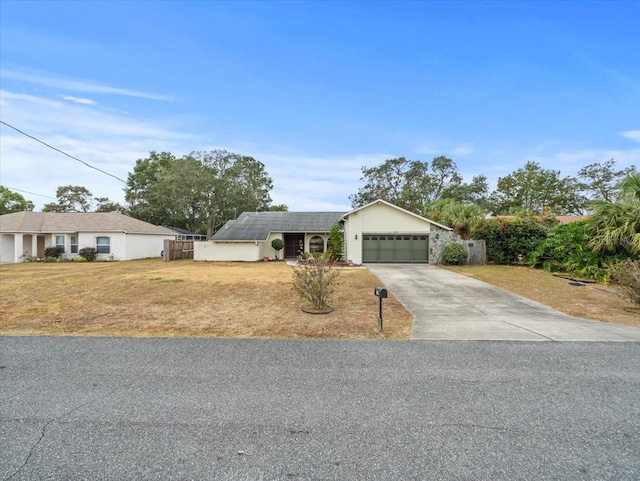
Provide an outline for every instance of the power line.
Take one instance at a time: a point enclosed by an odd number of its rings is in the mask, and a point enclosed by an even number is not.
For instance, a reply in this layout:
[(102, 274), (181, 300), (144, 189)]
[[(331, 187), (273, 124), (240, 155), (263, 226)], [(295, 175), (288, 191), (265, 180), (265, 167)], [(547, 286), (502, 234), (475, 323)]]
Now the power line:
[(6, 188), (12, 191), (15, 191), (29, 194), (43, 197), (52, 199), (56, 199), (57, 198), (46, 195), (35, 193), (27, 191), (14, 188), (7, 186), (3, 186)]
[(104, 174), (114, 178), (126, 184), (126, 181), (114, 175), (103, 170), (93, 166), (84, 161), (65, 152), (57, 148), (52, 146), (41, 140), (33, 136), (28, 134), (13, 126), (1, 120), (0, 123), (18, 132), (23, 135), (32, 139), (54, 150), (81, 163), (90, 168), (98, 171)]

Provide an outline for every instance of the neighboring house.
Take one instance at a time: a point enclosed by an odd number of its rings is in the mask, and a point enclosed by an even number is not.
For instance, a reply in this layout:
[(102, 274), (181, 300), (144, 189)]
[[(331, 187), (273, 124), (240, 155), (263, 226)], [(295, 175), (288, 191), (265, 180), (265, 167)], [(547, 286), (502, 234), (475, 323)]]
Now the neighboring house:
[(450, 228), (415, 214), (382, 200), (378, 200), (349, 212), (244, 212), (237, 219), (228, 222), (207, 242), (195, 242), (193, 259), (203, 261), (253, 261), (276, 257), (270, 242), (277, 238), (284, 241), (285, 247), (279, 256), (294, 259), (304, 253), (325, 252), (331, 227), (337, 223), (342, 227), (344, 234), (344, 258), (356, 264), (370, 262), (425, 263), (438, 261), (443, 245), (455, 236)]
[(113, 258), (117, 260), (127, 260), (161, 256), (165, 239), (175, 240), (175, 232), (169, 229), (153, 225), (116, 212), (98, 213), (49, 213), (24, 211), (0, 216), (0, 263), (14, 263), (23, 261), (26, 256), (43, 257), (45, 248), (56, 246), (64, 247), (64, 258), (75, 258), (81, 248), (92, 247), (97, 249), (99, 258)]
[(207, 235), (199, 235), (182, 228), (170, 226), (161, 226), (174, 231), (176, 240), (189, 240), (200, 241), (207, 240)]

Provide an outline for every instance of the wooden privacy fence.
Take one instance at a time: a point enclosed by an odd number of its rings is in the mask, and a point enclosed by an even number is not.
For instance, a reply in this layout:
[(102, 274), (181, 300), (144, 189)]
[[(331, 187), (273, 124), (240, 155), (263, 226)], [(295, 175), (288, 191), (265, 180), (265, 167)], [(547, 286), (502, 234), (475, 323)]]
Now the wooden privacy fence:
[(186, 240), (164, 240), (163, 261), (170, 261), (178, 259), (193, 259), (194, 255), (194, 241)]
[(486, 253), (486, 240), (463, 240), (462, 244), (465, 248), (467, 250), (468, 256), (467, 264), (472, 265), (482, 265), (486, 264), (487, 260)]

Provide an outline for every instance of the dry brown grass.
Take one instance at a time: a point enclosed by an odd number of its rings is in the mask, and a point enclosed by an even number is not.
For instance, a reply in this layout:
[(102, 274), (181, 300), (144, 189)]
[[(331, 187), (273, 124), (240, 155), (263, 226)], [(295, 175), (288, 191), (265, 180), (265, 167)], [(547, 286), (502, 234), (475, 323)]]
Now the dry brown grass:
[(337, 339), (408, 339), (413, 317), (394, 297), (385, 301), (385, 332), (379, 333), (377, 328), (378, 300), (373, 294), (374, 286), (381, 284), (372, 273), (363, 269), (341, 270), (333, 302), (334, 312), (319, 316), (301, 312), (302, 303), (291, 286), (292, 268), (281, 262), (257, 263), (198, 263), (191, 260), (167, 262), (158, 259), (108, 263), (26, 263), (0, 266), (0, 335), (85, 335), (108, 336), (173, 337), (310, 338)]
[(571, 286), (567, 280), (553, 275), (543, 270), (514, 266), (487, 265), (485, 266), (447, 266), (446, 268), (491, 284), (544, 304), (564, 313), (583, 318), (611, 322), (633, 326), (640, 327), (640, 311), (630, 302), (618, 296), (614, 288), (610, 286), (606, 287), (595, 284), (581, 287)]

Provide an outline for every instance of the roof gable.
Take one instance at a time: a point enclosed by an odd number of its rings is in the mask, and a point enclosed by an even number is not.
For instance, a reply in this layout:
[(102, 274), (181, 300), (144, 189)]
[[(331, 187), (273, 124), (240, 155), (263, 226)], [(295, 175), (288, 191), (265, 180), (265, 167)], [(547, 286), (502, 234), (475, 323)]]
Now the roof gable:
[(213, 235), (212, 240), (217, 241), (266, 241), (272, 232), (293, 233), (310, 233), (329, 232), (333, 225), (340, 222), (343, 212), (278, 212), (267, 211), (263, 212), (244, 212), (235, 220), (229, 221)]
[(343, 219), (346, 220), (348, 216), (349, 216), (358, 212), (366, 209), (372, 206), (381, 204), (407, 214), (420, 220), (450, 231), (452, 230), (452, 228), (436, 222), (395, 205), (382, 199), (378, 199), (343, 215)]
[(33, 233), (68, 233), (91, 232), (121, 232), (129, 234), (168, 235), (176, 235), (169, 229), (153, 225), (149, 223), (116, 212), (94, 213), (65, 213), (33, 212), (25, 211), (0, 216), (0, 232)]

